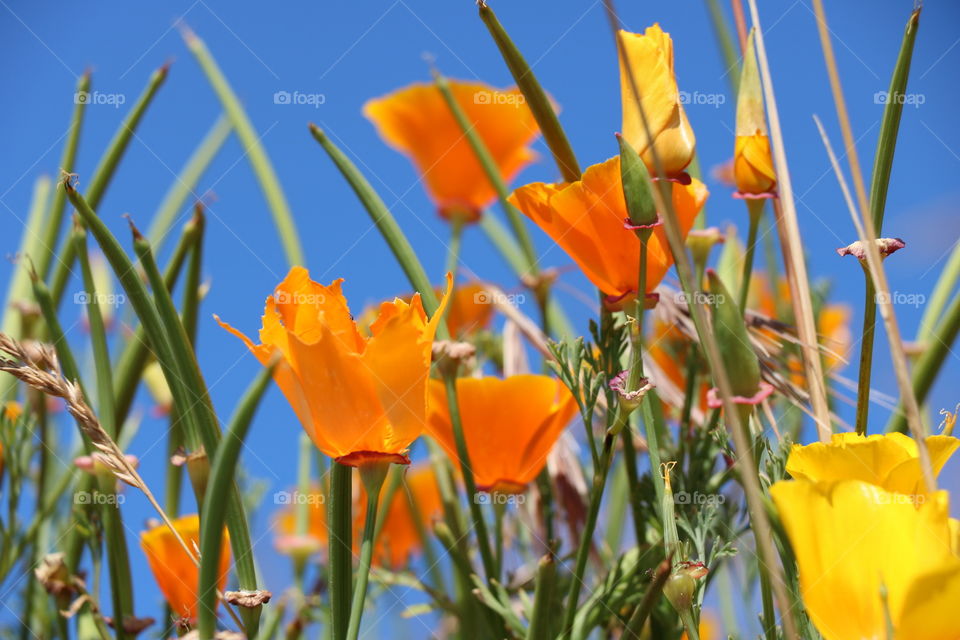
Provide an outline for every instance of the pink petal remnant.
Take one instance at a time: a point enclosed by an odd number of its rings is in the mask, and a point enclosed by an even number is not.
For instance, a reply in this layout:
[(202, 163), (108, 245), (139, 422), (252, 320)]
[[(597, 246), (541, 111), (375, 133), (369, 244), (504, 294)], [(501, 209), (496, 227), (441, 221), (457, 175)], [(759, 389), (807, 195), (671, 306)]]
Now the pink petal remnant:
[[(734, 404), (751, 405), (757, 405), (773, 393), (774, 388), (771, 384), (761, 381), (759, 390), (753, 397), (733, 396), (731, 399)], [(707, 403), (709, 408), (714, 409), (723, 408), (723, 403), (719, 396), (719, 390), (715, 387), (709, 390), (707, 394)]]
[[(899, 238), (877, 238), (876, 243), (882, 259), (885, 258), (906, 246), (905, 242)], [(835, 251), (841, 256), (853, 255), (862, 261), (866, 260), (866, 249), (863, 241), (856, 241), (845, 247), (839, 248)]]
[(659, 214), (657, 214), (657, 219), (654, 223), (639, 225), (634, 225), (630, 218), (624, 218), (624, 229), (635, 231), (644, 229), (651, 230), (658, 226), (662, 225), (662, 220)]
[(611, 379), (608, 384), (609, 388), (617, 393), (621, 400), (628, 402), (638, 402), (651, 390), (656, 386), (646, 378), (640, 378), (637, 389), (628, 389), (627, 387), (629, 376), (629, 371), (623, 371)]

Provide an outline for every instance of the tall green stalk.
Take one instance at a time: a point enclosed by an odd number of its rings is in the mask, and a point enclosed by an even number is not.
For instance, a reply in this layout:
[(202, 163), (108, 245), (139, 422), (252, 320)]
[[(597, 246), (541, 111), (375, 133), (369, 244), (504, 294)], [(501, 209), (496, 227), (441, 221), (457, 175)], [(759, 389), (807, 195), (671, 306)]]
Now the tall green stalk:
[(329, 515), (330, 529), (328, 539), (328, 555), (330, 582), (330, 604), (332, 640), (346, 640), (351, 612), (352, 570), (352, 478), (353, 468), (334, 462), (331, 466), (331, 483), (329, 499)]
[(350, 616), (347, 635), (348, 640), (356, 640), (359, 636), (360, 625), (365, 603), (370, 568), (372, 562), (380, 494), (385, 479), (390, 466), (390, 462), (375, 462), (363, 464), (359, 467), (359, 474), (365, 489), (367, 499), (365, 521), (361, 543), (360, 556), (357, 571), (357, 578), (351, 604)]

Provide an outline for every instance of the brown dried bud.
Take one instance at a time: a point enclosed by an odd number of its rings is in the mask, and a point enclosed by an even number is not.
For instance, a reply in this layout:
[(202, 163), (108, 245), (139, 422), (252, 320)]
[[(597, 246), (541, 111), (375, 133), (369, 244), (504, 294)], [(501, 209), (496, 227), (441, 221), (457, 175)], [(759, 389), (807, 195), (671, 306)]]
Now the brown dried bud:
[(224, 601), (230, 604), (248, 608), (254, 608), (267, 603), (272, 599), (272, 592), (265, 590), (241, 590), (239, 591), (228, 591), (224, 593)]
[[(878, 238), (875, 242), (882, 259), (886, 259), (885, 258), (906, 246), (904, 240), (897, 238)], [(861, 241), (856, 241), (845, 247), (839, 248), (835, 251), (841, 256), (852, 255), (863, 261), (867, 259), (866, 250), (866, 245)]]
[(470, 343), (445, 340), (440, 340), (433, 343), (432, 357), (433, 361), (437, 363), (439, 371), (445, 375), (455, 376), (461, 364), (468, 364), (474, 356), (476, 352), (475, 347)]

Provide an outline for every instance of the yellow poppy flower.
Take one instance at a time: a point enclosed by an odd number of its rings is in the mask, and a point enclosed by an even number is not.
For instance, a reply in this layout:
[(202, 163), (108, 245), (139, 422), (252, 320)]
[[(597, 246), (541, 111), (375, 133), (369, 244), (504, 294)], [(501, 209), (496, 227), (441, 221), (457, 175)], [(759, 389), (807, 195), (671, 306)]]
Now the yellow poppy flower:
[(754, 50), (754, 33), (751, 29), (740, 79), (737, 107), (735, 149), (733, 170), (736, 185), (740, 193), (758, 195), (772, 192), (776, 184), (776, 177), (767, 132), (761, 83)]
[[(956, 602), (960, 602), (960, 560), (952, 549), (947, 492), (939, 491), (919, 500), (912, 500), (861, 480), (814, 484), (807, 481), (777, 482), (770, 490), (797, 558), (802, 598), (814, 624), (826, 640), (887, 639), (887, 612), (897, 638), (944, 640), (960, 637), (960, 618), (955, 615)], [(886, 608), (881, 594), (886, 590)]]
[[(496, 195), (460, 126), (456, 121), (439, 89), (434, 84), (414, 84), (386, 96), (368, 101), (363, 108), (364, 115), (374, 123), (381, 137), (391, 146), (410, 157), (422, 176), (429, 194), (438, 207), (440, 215), (448, 219), (459, 216), (466, 221), (475, 221), (485, 207), (495, 199)], [(449, 85), (455, 99), (490, 152), (504, 181), (508, 182), (521, 170), (537, 157), (529, 146), (540, 130), (521, 92), (517, 88), (498, 89), (482, 83), (450, 81)]]
[[(495, 377), (475, 378), (458, 378), (456, 386), (461, 419), (471, 466), (479, 490), (499, 493), (521, 493), (542, 469), (551, 450), (577, 409), (575, 399), (561, 382), (548, 376), (526, 374), (500, 379)], [(430, 387), (431, 401), (426, 431), (440, 443), (451, 459), (459, 461), (443, 383), (433, 379)]]
[[(677, 177), (691, 161), (695, 151), (695, 137), (683, 108), (674, 72), (673, 44), (669, 34), (662, 31), (659, 24), (653, 24), (642, 35), (621, 30), (619, 41), (623, 47), (623, 55), (620, 59), (620, 76), (623, 117), (622, 126), (624, 138), (637, 150), (651, 174), (655, 169), (651, 149), (654, 149), (667, 177)], [(635, 98), (634, 83), (641, 98), (643, 116)], [(645, 115), (652, 139), (652, 145), (642, 117)], [(624, 56), (629, 66), (624, 64)], [(631, 84), (630, 73), (634, 77)]]
[[(591, 282), (606, 295), (611, 308), (620, 309), (635, 298), (639, 284), (638, 273), (640, 242), (634, 231), (624, 226), (628, 216), (622, 189), (619, 155), (602, 163), (589, 167), (578, 182), (553, 184), (535, 183), (518, 188), (509, 198), (510, 202), (545, 231), (578, 265)], [(673, 207), (679, 219), (682, 234), (685, 238), (708, 195), (706, 186), (694, 179), (690, 185), (672, 184)], [(674, 261), (662, 225), (657, 225), (647, 243), (646, 289), (648, 294), (658, 285)]]
[[(160, 524), (141, 533), (140, 542), (157, 583), (171, 609), (176, 615), (192, 621), (197, 617), (199, 569), (165, 524)], [(174, 527), (186, 544), (193, 548), (200, 544), (200, 521), (198, 515), (194, 514), (181, 517), (172, 521)], [(224, 531), (220, 561), (220, 575), (218, 579), (218, 589), (223, 590), (229, 570), (230, 556), (228, 537)]]
[(326, 287), (311, 280), (306, 269), (294, 266), (267, 300), (259, 346), (237, 330), (220, 321), (221, 326), (241, 339), (262, 364), (267, 365), (277, 353), (281, 357), (273, 376), (308, 434), (321, 452), (351, 467), (374, 459), (408, 464), (405, 452), (422, 431), (426, 413), (427, 387), (433, 339), (452, 287), (452, 276), (447, 275), (447, 293), (433, 317), (428, 320), (418, 293), (408, 303), (399, 299), (381, 304), (379, 318), (370, 326), (372, 335), (366, 338), (358, 331), (341, 290), (342, 279)]
[[(854, 433), (833, 434), (830, 443), (815, 443), (804, 446), (794, 444), (787, 462), (786, 469), (794, 479), (816, 482), (833, 482), (843, 480), (859, 480), (877, 485), (888, 491), (902, 494), (919, 496), (928, 493), (920, 466), (917, 444), (912, 438), (900, 433), (880, 435), (861, 436)], [(925, 438), (935, 476), (960, 444), (957, 438), (945, 436), (932, 436)]]

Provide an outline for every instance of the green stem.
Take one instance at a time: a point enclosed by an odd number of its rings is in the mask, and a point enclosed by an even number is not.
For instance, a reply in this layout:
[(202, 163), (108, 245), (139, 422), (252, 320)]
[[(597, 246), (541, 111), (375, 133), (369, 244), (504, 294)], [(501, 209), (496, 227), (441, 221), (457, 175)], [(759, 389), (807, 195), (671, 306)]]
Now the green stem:
[[(937, 326), (913, 369), (912, 382), (913, 391), (919, 404), (925, 401), (930, 390), (948, 355), (960, 329), (960, 294), (956, 294), (953, 299), (943, 318)], [(906, 433), (907, 425), (902, 406), (898, 405), (887, 425), (887, 432), (898, 431), (902, 433)]]
[(443, 376), (452, 427), (461, 471), (481, 557), (488, 583), (498, 579), (494, 557), (491, 548), (486, 525), (478, 498), (478, 492), (473, 473), (460, 413), (457, 394), (455, 373)]
[(742, 315), (745, 311), (749, 292), (759, 227), (764, 209), (764, 199), (746, 199), (749, 213), (749, 228), (739, 294), (739, 308)]
[[(612, 429), (605, 436), (600, 457), (600, 465), (594, 472), (587, 516), (577, 552), (575, 567), (570, 581), (563, 618), (561, 637), (566, 639), (571, 632), (578, 609), (577, 605), (581, 589), (589, 553), (610, 466), (614, 451), (615, 436)], [(625, 421), (625, 417), (621, 417), (620, 421)]]
[(459, 260), (459, 254), (462, 241), (462, 236), (464, 224), (462, 220), (455, 218), (450, 221), (450, 238), (445, 266), (445, 272), (453, 274), (455, 281)]
[(524, 58), (486, 2), (482, 0), (479, 3), (479, 15), (493, 38), (518, 87), (522, 92), (561, 173), (565, 182), (574, 182), (580, 179), (580, 168), (572, 148), (558, 119), (553, 104)]
[(348, 640), (356, 640), (359, 636), (360, 624), (365, 602), (367, 587), (375, 542), (376, 524), (381, 490), (389, 468), (389, 462), (376, 462), (359, 466), (359, 473), (367, 494), (367, 500), (365, 520), (356, 582), (352, 599), (349, 624), (347, 635)]
[(942, 316), (951, 295), (960, 279), (960, 241), (954, 247), (951, 254), (935, 285), (930, 297), (926, 304), (917, 334), (917, 341), (923, 344), (929, 340), (937, 323)]
[(218, 447), (211, 468), (201, 515), (200, 552), (201, 559), (198, 586), (198, 629), (200, 638), (213, 638), (216, 630), (216, 604), (224, 526), (228, 503), (222, 496), (228, 495), (234, 484), (240, 453), (257, 409), (272, 378), (273, 366), (262, 369), (252, 382), (239, 402), (222, 441)]
[[(139, 124), (160, 87), (168, 76), (168, 65), (164, 65), (151, 75), (147, 86), (118, 128), (95, 170), (86, 190), (86, 200), (91, 209), (96, 209), (112, 180), (119, 164)], [(54, 300), (58, 308), (71, 273), (75, 258), (74, 246), (67, 243), (57, 261), (57, 265), (52, 277), (50, 286)], [(70, 190), (65, 190), (68, 198)]]
[(229, 117), (221, 114), (190, 157), (170, 186), (153, 217), (147, 235), (152, 245), (159, 249), (183, 208), (188, 198), (192, 196), (200, 180), (226, 141), (232, 129)]
[(331, 631), (333, 640), (346, 640), (351, 608), (350, 594), (352, 585), (352, 467), (334, 462), (331, 466), (331, 484), (329, 500), (329, 516), (330, 528), (328, 540), (329, 551), (330, 597)]
[(526, 640), (547, 640), (550, 636), (551, 618), (554, 613), (553, 602), (557, 579), (557, 570), (556, 561), (552, 551), (540, 558), (535, 584), (533, 610), (531, 614), (530, 623), (527, 631)]
[(863, 264), (865, 282), (864, 317), (863, 321), (858, 381), (855, 429), (857, 434), (866, 436), (868, 425), (868, 419), (870, 398), (873, 348), (872, 350), (876, 323), (876, 291), (868, 269)]
[(207, 77), (245, 150), (258, 182), (265, 196), (282, 243), (287, 260), (290, 265), (305, 265), (304, 255), (292, 213), (278, 178), (261, 141), (261, 137), (256, 131), (236, 95), (213, 57), (202, 40), (189, 30), (184, 29), (183, 36), (188, 47), (194, 55)]

